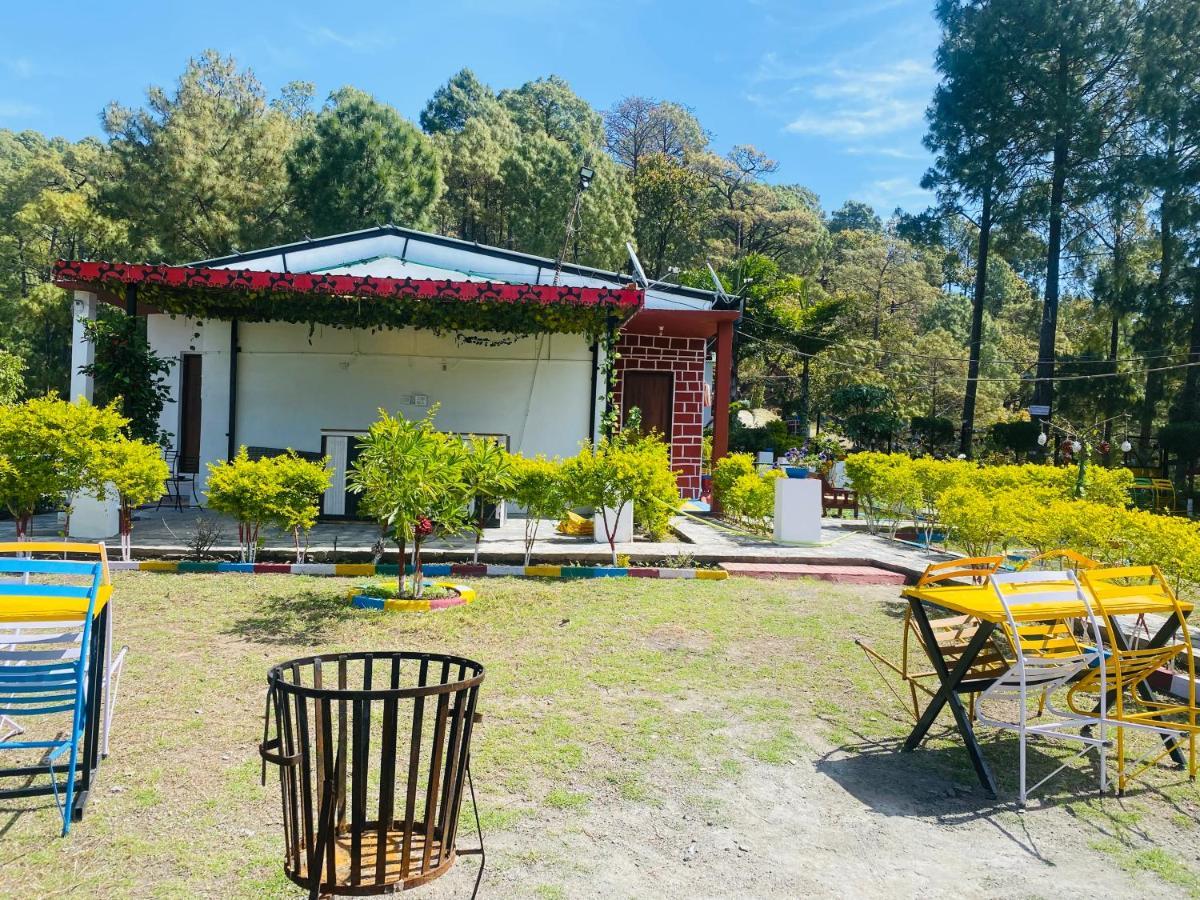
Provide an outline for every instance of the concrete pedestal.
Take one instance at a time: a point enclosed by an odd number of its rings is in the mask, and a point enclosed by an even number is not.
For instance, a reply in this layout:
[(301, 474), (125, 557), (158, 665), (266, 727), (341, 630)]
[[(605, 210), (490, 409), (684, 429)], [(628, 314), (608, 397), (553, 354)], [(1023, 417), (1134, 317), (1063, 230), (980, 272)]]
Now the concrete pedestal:
[[(632, 542), (634, 538), (633, 513), (633, 502), (628, 502), (622, 507), (619, 519), (617, 519), (615, 510), (607, 509), (607, 520), (609, 529), (616, 520), (615, 543)], [(594, 542), (608, 546), (608, 541), (605, 525), (605, 519), (598, 509), (593, 517), (593, 526)]]
[(97, 540), (114, 536), (119, 533), (119, 501), (115, 491), (109, 489), (105, 500), (97, 500), (94, 495), (83, 494), (76, 497), (73, 504), (69, 522), (68, 537), (75, 538)]
[(820, 479), (812, 478), (801, 479), (779, 478), (775, 482), (774, 540), (784, 543), (819, 543), (821, 539), (822, 485)]

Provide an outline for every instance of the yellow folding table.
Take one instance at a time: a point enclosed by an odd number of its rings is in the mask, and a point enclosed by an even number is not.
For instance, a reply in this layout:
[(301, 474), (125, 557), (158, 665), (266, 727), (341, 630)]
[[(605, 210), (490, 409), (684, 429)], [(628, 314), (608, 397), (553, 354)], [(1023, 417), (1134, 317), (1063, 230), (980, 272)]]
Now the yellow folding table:
[[(917, 585), (903, 590), (941, 685), (904, 744), (904, 751), (911, 751), (921, 743), (944, 706), (949, 705), (980, 782), (993, 797), (997, 794), (995, 780), (975, 736), (970, 718), (958, 695), (983, 691), (991, 679), (967, 681), (966, 677), (980, 652), (990, 640), (995, 629), (1006, 622), (1005, 611), (992, 586), (981, 579), (981, 583)], [(1109, 633), (1117, 650), (1128, 651), (1130, 644), (1116, 617), (1166, 613), (1168, 619), (1146, 646), (1150, 648), (1164, 647), (1182, 624), (1172, 601), (1156, 593), (1128, 591), (1092, 599), (1094, 610), (1107, 621)], [(981, 624), (965, 649), (953, 662), (953, 668), (940, 651), (926, 608), (927, 604), (977, 619)], [(1009, 598), (1016, 622), (1059, 621), (1088, 615), (1082, 601), (1051, 605), (1042, 602), (1022, 610), (1020, 603), (1011, 599), (1023, 590), (1041, 590), (1045, 585), (1015, 586)], [(1186, 765), (1182, 750), (1172, 746), (1171, 757), (1180, 766)], [(1149, 688), (1143, 682), (1137, 688), (1145, 699), (1151, 699)], [(1182, 612), (1185, 616), (1192, 611), (1193, 605), (1179, 601)]]

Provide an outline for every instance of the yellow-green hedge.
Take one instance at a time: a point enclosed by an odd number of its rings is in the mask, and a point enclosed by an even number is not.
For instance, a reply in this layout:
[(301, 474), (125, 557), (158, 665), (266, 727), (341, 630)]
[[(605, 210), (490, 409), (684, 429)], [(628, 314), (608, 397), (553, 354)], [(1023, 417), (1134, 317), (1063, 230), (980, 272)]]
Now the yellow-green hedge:
[(747, 453), (730, 453), (717, 462), (713, 475), (713, 487), (714, 497), (721, 506), (723, 515), (755, 531), (769, 531), (774, 512), (774, 480), (785, 475), (782, 471), (773, 469), (762, 475), (758, 473), (752, 456)]
[(1126, 469), (1087, 468), (1081, 497), (1076, 497), (1077, 468), (1042, 465), (982, 466), (964, 461), (948, 461), (864, 452), (847, 458), (846, 471), (859, 495), (860, 504), (873, 531), (888, 521), (894, 531), (897, 522), (912, 519), (929, 534), (944, 529), (948, 542), (973, 555), (1029, 549), (1038, 552), (1067, 547), (1103, 562), (1115, 564), (1158, 564), (1177, 587), (1191, 593), (1200, 588), (1200, 525), (1183, 519), (1128, 508), (1132, 474)]

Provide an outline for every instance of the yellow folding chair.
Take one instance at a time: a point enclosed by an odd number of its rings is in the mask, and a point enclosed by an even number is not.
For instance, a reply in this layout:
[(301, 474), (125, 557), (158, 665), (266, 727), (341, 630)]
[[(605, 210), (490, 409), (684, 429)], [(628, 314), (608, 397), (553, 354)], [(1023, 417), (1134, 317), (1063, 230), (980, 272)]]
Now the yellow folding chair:
[(1101, 567), (1101, 563), (1071, 549), (1055, 549), (1032, 556), (1017, 567), (1018, 571), (1029, 569), (1037, 565), (1044, 567), (1044, 563), (1057, 562), (1062, 566), (1078, 572)]
[[(936, 684), (931, 688), (924, 683), (938, 676), (933, 668), (923, 668), (913, 658), (915, 645), (929, 658), (929, 651), (908, 607), (904, 614), (900, 660), (899, 665), (882, 655), (861, 638), (855, 640), (879, 673), (885, 684), (903, 705), (911, 707), (914, 721), (919, 721), (922, 711), (921, 694), (931, 698), (936, 692)], [(968, 579), (979, 584), (1003, 564), (1005, 558), (998, 556), (958, 559), (929, 565), (918, 581), (919, 587), (961, 579)], [(980, 622), (972, 616), (950, 616), (930, 621), (938, 648), (952, 669), (977, 632)], [(1009, 665), (998, 646), (990, 645), (980, 651), (964, 681), (989, 680), (1004, 672)], [(880, 665), (899, 675), (911, 695), (906, 699), (897, 692)], [(975, 692), (969, 695), (969, 713), (973, 718)]]
[[(1181, 639), (1158, 646), (1129, 647), (1119, 646), (1110, 626), (1107, 674), (1107, 684), (1110, 700), (1107, 713), (1109, 721), (1117, 725), (1116, 746), (1119, 794), (1129, 783), (1186, 742), (1188, 747), (1187, 767), (1190, 779), (1195, 780), (1197, 769), (1196, 740), (1200, 715), (1196, 702), (1194, 651), (1184, 609), (1157, 566), (1127, 566), (1090, 569), (1082, 572), (1082, 582), (1092, 596), (1098, 613), (1112, 621), (1106, 614), (1106, 604), (1133, 598), (1148, 600), (1178, 622)], [(1180, 657), (1186, 659), (1187, 699), (1172, 701), (1161, 699), (1152, 691), (1148, 682), (1153, 673)], [(1069, 688), (1067, 700), (1070, 710), (1082, 714), (1094, 714), (1096, 696), (1099, 689), (1097, 670), (1089, 670)], [(1128, 745), (1125, 734), (1127, 730), (1152, 732), (1162, 738), (1162, 744), (1135, 760), (1127, 761)]]
[(1176, 498), (1175, 485), (1170, 479), (1158, 478), (1152, 478), (1151, 483), (1154, 496), (1154, 505), (1156, 509), (1163, 508), (1174, 511), (1176, 507)]

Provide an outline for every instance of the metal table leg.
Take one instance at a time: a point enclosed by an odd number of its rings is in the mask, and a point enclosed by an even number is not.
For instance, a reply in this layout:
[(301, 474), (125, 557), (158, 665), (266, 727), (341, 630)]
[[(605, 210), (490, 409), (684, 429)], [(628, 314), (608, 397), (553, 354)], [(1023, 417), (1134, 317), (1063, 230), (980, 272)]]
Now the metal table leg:
[(904, 750), (911, 751), (921, 743), (943, 707), (949, 704), (980, 783), (992, 797), (996, 796), (995, 780), (974, 734), (970, 719), (957, 693), (957, 689), (995, 628), (994, 623), (982, 622), (952, 671), (948, 667), (938, 645), (922, 601), (910, 597), (910, 605), (931, 661), (940, 680), (940, 686), (905, 743)]

